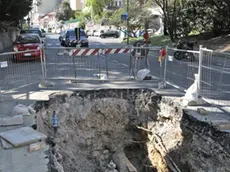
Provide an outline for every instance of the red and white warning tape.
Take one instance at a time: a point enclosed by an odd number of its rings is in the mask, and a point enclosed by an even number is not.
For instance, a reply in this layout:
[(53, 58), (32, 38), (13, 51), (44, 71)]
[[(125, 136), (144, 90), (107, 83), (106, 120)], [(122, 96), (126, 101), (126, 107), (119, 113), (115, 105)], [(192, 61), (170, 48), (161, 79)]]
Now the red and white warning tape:
[(127, 53), (131, 50), (127, 48), (125, 49), (118, 48), (116, 49), (111, 48), (103, 50), (104, 49), (93, 49), (87, 48), (89, 49), (75, 49), (70, 51), (69, 54), (71, 56), (92, 56), (97, 55), (97, 53), (103, 54), (107, 55), (105, 54), (122, 54)]
[(79, 49), (71, 50), (69, 53), (70, 56), (93, 56), (98, 54), (96, 53), (98, 53), (100, 49), (91, 49), (87, 48), (89, 49)]
[(112, 49), (106, 49), (105, 54), (120, 54), (127, 53), (131, 50), (127, 48), (126, 49), (116, 48), (118, 49), (114, 49), (110, 48)]

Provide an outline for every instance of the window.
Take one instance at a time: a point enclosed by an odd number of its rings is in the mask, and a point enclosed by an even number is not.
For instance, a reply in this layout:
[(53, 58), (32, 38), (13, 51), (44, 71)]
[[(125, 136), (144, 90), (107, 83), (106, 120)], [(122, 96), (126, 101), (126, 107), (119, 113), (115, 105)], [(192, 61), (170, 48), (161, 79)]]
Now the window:
[(119, 5), (119, 1), (116, 1), (116, 5), (118, 8)]
[(122, 1), (120, 0), (116, 0), (116, 5), (117, 7), (121, 7), (122, 5)]
[(17, 38), (16, 42), (19, 43), (25, 44), (28, 43), (40, 43), (40, 40), (38, 36), (34, 35), (21, 35), (18, 37)]
[[(67, 37), (70, 36), (76, 36), (76, 34), (74, 30), (71, 30), (67, 32)], [(80, 36), (86, 36), (85, 32), (81, 30), (80, 32)]]

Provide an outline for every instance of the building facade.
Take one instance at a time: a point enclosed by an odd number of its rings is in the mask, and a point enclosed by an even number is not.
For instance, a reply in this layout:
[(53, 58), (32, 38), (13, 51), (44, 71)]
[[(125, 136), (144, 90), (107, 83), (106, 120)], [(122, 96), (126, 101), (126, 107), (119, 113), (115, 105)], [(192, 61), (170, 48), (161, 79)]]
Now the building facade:
[(69, 0), (70, 6), (72, 10), (83, 10), (85, 7), (85, 0)]
[(56, 16), (56, 12), (54, 11), (52, 12), (51, 12), (42, 17), (39, 18), (39, 25), (43, 27), (45, 29), (52, 28), (56, 28), (57, 22)]
[(31, 22), (32, 25), (39, 25), (39, 19), (43, 16), (44, 16), (49, 13), (56, 10), (58, 7), (63, 1), (64, 0), (41, 0), (41, 4), (40, 2), (39, 4), (40, 0), (33, 0), (33, 6), (30, 14)]

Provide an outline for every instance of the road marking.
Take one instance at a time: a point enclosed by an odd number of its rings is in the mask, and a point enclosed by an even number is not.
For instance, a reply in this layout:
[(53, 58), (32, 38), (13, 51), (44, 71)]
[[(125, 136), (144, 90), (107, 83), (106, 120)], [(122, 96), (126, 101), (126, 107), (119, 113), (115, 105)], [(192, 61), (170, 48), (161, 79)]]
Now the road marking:
[(166, 81), (167, 84), (173, 86), (175, 88), (183, 91), (186, 92), (187, 90), (181, 87), (174, 84), (170, 82)]
[(118, 61), (117, 60), (113, 60), (114, 63), (118, 63)]
[(124, 64), (122, 64), (123, 66), (128, 67), (128, 65)]

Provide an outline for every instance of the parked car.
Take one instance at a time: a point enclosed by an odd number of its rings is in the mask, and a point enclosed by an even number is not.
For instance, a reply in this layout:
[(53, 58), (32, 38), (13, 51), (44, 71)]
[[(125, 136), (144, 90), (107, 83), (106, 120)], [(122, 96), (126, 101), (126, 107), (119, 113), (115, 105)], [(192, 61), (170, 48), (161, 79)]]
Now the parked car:
[[(40, 60), (41, 58), (41, 48), (42, 50), (42, 58), (44, 53), (43, 42), (40, 37), (36, 34), (22, 34), (18, 36), (17, 36), (16, 40), (13, 44), (13, 51), (16, 52), (24, 51), (28, 51), (28, 52), (17, 53), (14, 55), (14, 59), (13, 59), (15, 62), (33, 60)], [(32, 51), (29, 51), (30, 49)]]
[(39, 30), (33, 29), (29, 29), (27, 30), (21, 30), (20, 34), (36, 34), (40, 36), (38, 37), (43, 37), (42, 34), (43, 33)]
[(66, 30), (63, 36), (63, 38), (61, 44), (62, 46), (71, 47), (75, 47), (79, 45), (81, 47), (88, 47), (88, 39), (87, 39), (88, 37), (83, 29), (80, 30), (80, 40), (77, 40), (76, 38), (76, 34), (74, 29), (68, 29), (70, 30)]
[(108, 31), (101, 34), (100, 37), (103, 38), (110, 37), (119, 38), (119, 36), (120, 36), (118, 31), (114, 31), (110, 30), (112, 31)]
[(45, 30), (40, 28), (41, 27), (33, 27), (29, 29), (32, 30), (39, 30), (41, 33), (41, 37), (45, 37)]
[(62, 42), (64, 34), (65, 34), (65, 30), (61, 31), (59, 38), (59, 41)]
[(94, 36), (99, 37), (101, 36), (102, 33), (103, 35), (104, 31), (105, 30), (99, 30), (95, 32), (94, 31)]

